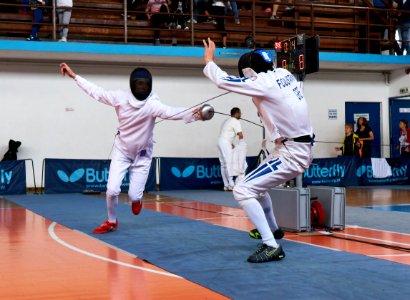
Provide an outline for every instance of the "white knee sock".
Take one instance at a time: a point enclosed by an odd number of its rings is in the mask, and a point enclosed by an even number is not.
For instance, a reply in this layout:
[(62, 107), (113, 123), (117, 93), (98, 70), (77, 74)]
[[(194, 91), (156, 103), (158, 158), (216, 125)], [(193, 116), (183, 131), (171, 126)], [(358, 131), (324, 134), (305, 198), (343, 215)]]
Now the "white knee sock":
[(256, 227), (260, 233), (264, 244), (266, 244), (275, 248), (279, 246), (273, 236), (273, 234), (265, 217), (263, 209), (261, 205), (255, 198), (244, 200), (239, 202), (242, 207), (247, 214), (249, 218), (253, 223)]
[(106, 201), (107, 209), (108, 221), (112, 223), (116, 222), (117, 219), (116, 214), (116, 210), (118, 203), (118, 196), (114, 196), (112, 195), (106, 194)]
[(265, 194), (262, 198), (258, 199), (264, 211), (265, 215), (265, 216), (272, 231), (274, 231), (278, 229), (279, 228), (277, 224), (276, 219), (273, 212), (272, 201), (270, 195), (267, 193), (265, 193)]

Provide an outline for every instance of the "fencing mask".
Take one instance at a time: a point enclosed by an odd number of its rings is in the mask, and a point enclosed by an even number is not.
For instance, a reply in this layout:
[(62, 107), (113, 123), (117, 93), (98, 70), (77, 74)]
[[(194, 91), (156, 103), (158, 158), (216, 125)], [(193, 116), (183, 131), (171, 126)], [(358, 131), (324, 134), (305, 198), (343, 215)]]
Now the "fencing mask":
[(130, 87), (131, 91), (135, 98), (141, 101), (145, 100), (150, 94), (152, 90), (152, 76), (150, 72), (145, 68), (137, 68), (135, 69), (134, 69), (130, 76)]
[(244, 75), (242, 70), (246, 68), (250, 68), (257, 73), (264, 72), (270, 71), (268, 70), (273, 70), (274, 63), (272, 55), (267, 51), (262, 49), (258, 49), (253, 51), (243, 54), (240, 58), (238, 62), (238, 70), (241, 77), (245, 76)]

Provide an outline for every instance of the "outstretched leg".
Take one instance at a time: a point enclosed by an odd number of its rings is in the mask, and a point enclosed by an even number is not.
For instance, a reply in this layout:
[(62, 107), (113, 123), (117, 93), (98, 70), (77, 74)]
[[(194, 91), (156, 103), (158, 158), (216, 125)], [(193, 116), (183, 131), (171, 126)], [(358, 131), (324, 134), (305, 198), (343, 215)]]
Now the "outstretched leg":
[(110, 167), (106, 195), (107, 216), (107, 220), (98, 227), (93, 231), (96, 234), (101, 234), (110, 232), (114, 231), (118, 229), (118, 222), (116, 213), (118, 204), (118, 195), (120, 194), (122, 181), (125, 175), (130, 164), (130, 160), (123, 155), (118, 149), (114, 147)]
[(143, 150), (131, 165), (130, 168), (130, 183), (128, 195), (131, 202), (131, 207), (133, 214), (138, 215), (142, 208), (142, 199), (143, 193), (145, 186), (149, 173), (152, 159), (152, 148), (147, 150)]

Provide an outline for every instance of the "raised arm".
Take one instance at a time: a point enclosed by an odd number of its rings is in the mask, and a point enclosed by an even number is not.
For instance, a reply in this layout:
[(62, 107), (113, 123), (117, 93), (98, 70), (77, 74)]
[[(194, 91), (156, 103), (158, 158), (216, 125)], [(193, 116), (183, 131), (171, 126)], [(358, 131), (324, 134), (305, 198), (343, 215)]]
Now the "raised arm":
[(204, 75), (212, 81), (220, 88), (230, 91), (249, 96), (261, 96), (265, 95), (266, 91), (266, 85), (259, 84), (257, 81), (258, 76), (255, 72), (253, 77), (241, 77), (230, 75), (221, 69), (219, 67), (214, 61), (215, 57), (215, 44), (209, 37), (207, 43), (204, 39), (203, 42), (205, 51), (204, 52), (204, 59), (206, 65), (204, 69)]
[(60, 63), (60, 73), (64, 76), (66, 75), (75, 80), (77, 84), (83, 91), (96, 100), (102, 103), (112, 106), (116, 106), (118, 102), (117, 99), (117, 92), (111, 91), (107, 91), (100, 87), (90, 82), (78, 75), (70, 68), (68, 64), (64, 63)]

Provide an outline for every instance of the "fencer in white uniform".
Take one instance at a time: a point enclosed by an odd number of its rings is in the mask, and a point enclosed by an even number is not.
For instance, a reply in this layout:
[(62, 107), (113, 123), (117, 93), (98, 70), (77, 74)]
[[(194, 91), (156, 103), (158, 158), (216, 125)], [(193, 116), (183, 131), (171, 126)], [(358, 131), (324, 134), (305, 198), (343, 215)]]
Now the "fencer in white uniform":
[(139, 214), (142, 207), (142, 196), (148, 176), (152, 159), (153, 147), (153, 131), (156, 118), (171, 120), (183, 120), (187, 123), (201, 119), (198, 109), (190, 110), (167, 106), (161, 103), (157, 94), (152, 91), (152, 76), (146, 68), (136, 68), (130, 75), (130, 89), (124, 90), (108, 91), (75, 74), (67, 64), (63, 63), (59, 66), (61, 73), (74, 79), (77, 84), (83, 91), (96, 100), (115, 108), (119, 124), (111, 160), (106, 193), (106, 199), (108, 219), (93, 231), (96, 234), (107, 233), (118, 229), (118, 222), (116, 214), (116, 210), (118, 203), (118, 196), (121, 191), (121, 182), (129, 168), (130, 181), (128, 194), (133, 214)]
[(239, 120), (241, 116), (241, 112), (239, 108), (235, 107), (231, 109), (231, 117), (223, 122), (218, 140), (218, 145), (219, 159), (221, 166), (221, 173), (224, 185), (224, 191), (232, 191), (234, 186), (232, 167), (233, 163), (233, 156), (234, 142), (237, 136), (239, 141), (243, 140), (243, 135), (241, 125)]
[(218, 67), (214, 61), (215, 45), (213, 41), (209, 39), (204, 44), (205, 50), (204, 57), (206, 65), (203, 73), (220, 88), (240, 94), (250, 96), (257, 109), (267, 133), (275, 142), (276, 150), (267, 157), (258, 168), (246, 175), (240, 182), (235, 185), (233, 193), (234, 197), (239, 203), (255, 226), (264, 243), (248, 258), (249, 262), (257, 263), (283, 259), (285, 255), (282, 246), (278, 244), (272, 231), (278, 228), (273, 212), (271, 199), (267, 190), (294, 178), (304, 172), (309, 166), (313, 157), (313, 134), (308, 111), (308, 106), (298, 82), (290, 72), (281, 68), (274, 68), (273, 57), (265, 50), (255, 50), (245, 54), (239, 60), (238, 67), (241, 77), (229, 75)]

